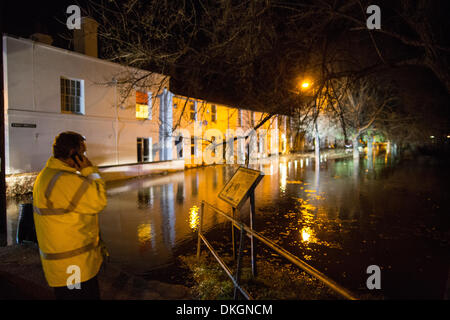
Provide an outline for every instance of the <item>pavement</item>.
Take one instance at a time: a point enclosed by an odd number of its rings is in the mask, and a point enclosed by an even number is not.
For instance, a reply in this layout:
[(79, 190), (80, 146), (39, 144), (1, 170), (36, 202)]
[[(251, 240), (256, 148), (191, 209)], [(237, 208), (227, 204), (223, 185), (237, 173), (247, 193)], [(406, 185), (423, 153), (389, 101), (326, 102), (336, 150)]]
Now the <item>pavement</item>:
[[(53, 289), (47, 285), (42, 269), (37, 245), (30, 243), (25, 244), (15, 245), (0, 248), (0, 300), (54, 300)], [(189, 288), (183, 285), (166, 283), (155, 280), (147, 280), (141, 277), (128, 273), (112, 264), (105, 263), (98, 275), (101, 299), (104, 300), (179, 300), (192, 299)]]

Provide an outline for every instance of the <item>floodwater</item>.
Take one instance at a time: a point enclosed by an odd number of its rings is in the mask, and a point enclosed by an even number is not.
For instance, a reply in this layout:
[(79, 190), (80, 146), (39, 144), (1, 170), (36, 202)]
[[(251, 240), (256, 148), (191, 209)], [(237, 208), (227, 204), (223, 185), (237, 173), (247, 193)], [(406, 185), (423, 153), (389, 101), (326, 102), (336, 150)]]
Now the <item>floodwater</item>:
[[(281, 157), (263, 166), (255, 166), (267, 173), (255, 190), (256, 212), (255, 229), (356, 294), (374, 293), (366, 287), (368, 265), (378, 265), (381, 270), (381, 289), (376, 292), (388, 299), (443, 299), (448, 284), (450, 260), (450, 195), (448, 187), (450, 172), (448, 165), (419, 160), (398, 162), (387, 153), (361, 160), (356, 166), (351, 159), (323, 159), (318, 171), (312, 158)], [(112, 261), (121, 264), (131, 271), (144, 274), (151, 270), (173, 264), (182, 247), (195, 249), (199, 215), (200, 200), (205, 200), (227, 212), (231, 208), (216, 196), (238, 167), (218, 165), (165, 175), (117, 183), (108, 188), (108, 205), (100, 217), (102, 237), (108, 246)], [(224, 223), (224, 219), (206, 211), (203, 230), (211, 230)], [(15, 230), (14, 217), (17, 217), (17, 202), (10, 202), (8, 208), (10, 230)], [(242, 208), (242, 220), (248, 221), (248, 204)], [(14, 235), (10, 235), (9, 243), (14, 242)]]

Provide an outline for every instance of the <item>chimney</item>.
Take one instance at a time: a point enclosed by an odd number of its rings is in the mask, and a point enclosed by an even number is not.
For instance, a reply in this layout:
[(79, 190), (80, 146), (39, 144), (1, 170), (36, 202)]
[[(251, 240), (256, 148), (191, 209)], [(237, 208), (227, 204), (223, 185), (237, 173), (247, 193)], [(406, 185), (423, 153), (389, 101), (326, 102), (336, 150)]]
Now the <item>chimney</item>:
[(53, 38), (49, 35), (41, 33), (35, 33), (30, 36), (31, 40), (43, 43), (49, 45), (51, 45), (53, 42)]
[(74, 51), (85, 54), (94, 57), (98, 57), (97, 37), (97, 33), (98, 23), (93, 19), (89, 17), (81, 17), (81, 29), (74, 29)]

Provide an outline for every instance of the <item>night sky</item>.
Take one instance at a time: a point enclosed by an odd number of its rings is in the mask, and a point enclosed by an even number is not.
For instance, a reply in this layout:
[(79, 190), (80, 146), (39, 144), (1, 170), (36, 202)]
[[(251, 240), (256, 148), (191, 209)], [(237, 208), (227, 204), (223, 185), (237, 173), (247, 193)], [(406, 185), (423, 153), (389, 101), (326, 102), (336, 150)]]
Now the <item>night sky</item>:
[(25, 2), (15, 1), (2, 1), (0, 5), (1, 17), (3, 32), (8, 34), (25, 38), (29, 38), (34, 33), (39, 33), (50, 34), (54, 41), (52, 45), (63, 48), (69, 48), (70, 43), (61, 36), (68, 32), (65, 23), (68, 16), (65, 11), (69, 5), (78, 3), (82, 6), (81, 1), (67, 0), (59, 1), (29, 1)]

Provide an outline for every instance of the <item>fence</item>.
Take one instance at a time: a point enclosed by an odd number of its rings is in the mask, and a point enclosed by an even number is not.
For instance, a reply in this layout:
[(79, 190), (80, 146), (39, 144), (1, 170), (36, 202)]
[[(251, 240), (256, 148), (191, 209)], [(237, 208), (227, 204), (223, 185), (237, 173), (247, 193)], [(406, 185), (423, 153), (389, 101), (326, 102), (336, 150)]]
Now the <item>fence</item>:
[[(234, 285), (235, 289), (234, 294), (234, 298), (237, 299), (238, 295), (238, 291), (248, 300), (252, 300), (251, 296), (240, 284), (240, 279), (242, 264), (244, 234), (250, 238), (255, 238), (277, 253), (291, 262), (315, 278), (319, 280), (337, 294), (346, 299), (353, 300), (357, 300), (357, 297), (347, 290), (325, 275), (286, 250), (252, 229), (243, 223), (238, 221), (221, 210), (202, 200), (199, 216), (198, 240), (197, 245), (197, 258), (200, 258), (201, 246), (202, 240), (212, 254), (230, 278)], [(203, 216), (205, 210), (205, 206), (211, 208), (214, 212), (219, 214), (231, 222), (233, 227), (237, 228), (240, 232), (240, 237), (238, 254), (237, 259), (236, 273), (234, 277), (232, 272), (225, 263), (206, 238), (202, 232)], [(257, 261), (252, 261), (252, 265)]]

